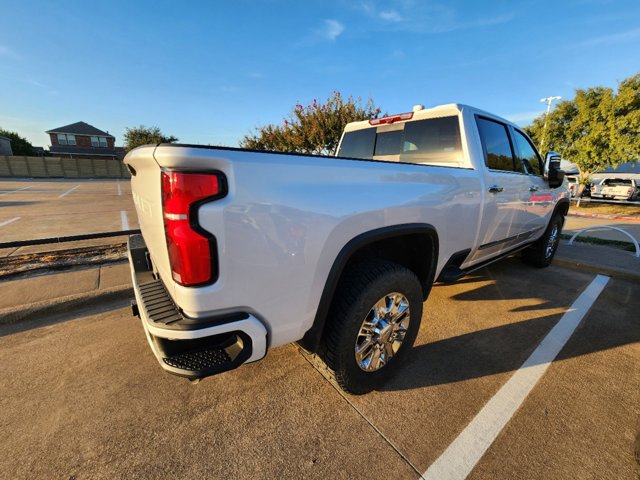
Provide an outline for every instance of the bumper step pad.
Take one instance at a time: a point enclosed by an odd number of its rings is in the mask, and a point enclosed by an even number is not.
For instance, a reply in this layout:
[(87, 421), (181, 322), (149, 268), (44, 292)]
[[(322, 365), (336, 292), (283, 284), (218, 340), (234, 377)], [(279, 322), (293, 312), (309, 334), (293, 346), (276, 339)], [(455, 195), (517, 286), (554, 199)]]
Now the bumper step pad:
[(162, 359), (169, 366), (183, 370), (196, 371), (215, 369), (231, 364), (232, 360), (224, 348), (216, 348), (197, 352), (185, 353)]
[[(236, 368), (251, 357), (253, 349), (252, 338), (245, 332), (233, 329), (227, 325), (250, 318), (248, 314), (241, 312), (200, 319), (193, 319), (185, 316), (173, 301), (162, 281), (154, 275), (149, 262), (148, 252), (141, 235), (129, 236), (129, 254), (130, 264), (134, 272), (134, 284), (137, 302), (132, 310), (134, 314), (138, 314), (146, 328), (149, 340), (156, 355), (164, 369), (173, 374), (193, 379), (197, 379), (213, 375)], [(219, 329), (221, 333), (203, 334), (203, 330), (219, 326), (228, 327)], [(161, 335), (148, 328), (160, 329)]]

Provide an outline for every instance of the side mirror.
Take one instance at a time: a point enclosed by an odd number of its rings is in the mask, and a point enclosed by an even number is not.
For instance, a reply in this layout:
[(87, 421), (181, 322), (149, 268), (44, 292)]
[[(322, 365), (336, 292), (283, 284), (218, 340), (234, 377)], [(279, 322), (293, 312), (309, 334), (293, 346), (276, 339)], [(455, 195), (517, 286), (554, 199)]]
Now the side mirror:
[(561, 159), (561, 155), (557, 152), (548, 152), (546, 155), (544, 169), (544, 178), (548, 181), (550, 188), (556, 188), (562, 185), (565, 176), (565, 172), (560, 169)]

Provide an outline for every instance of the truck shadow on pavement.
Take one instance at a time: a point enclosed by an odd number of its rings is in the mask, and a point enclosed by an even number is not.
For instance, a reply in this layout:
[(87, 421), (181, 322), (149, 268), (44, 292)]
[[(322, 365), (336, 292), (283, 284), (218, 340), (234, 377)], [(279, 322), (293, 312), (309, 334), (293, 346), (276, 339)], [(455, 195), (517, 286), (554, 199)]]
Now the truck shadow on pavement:
[[(383, 387), (382, 391), (406, 390), (453, 383), (517, 370), (563, 315), (556, 313), (518, 322), (501, 325), (416, 346), (409, 354), (403, 373), (396, 376)], [(628, 282), (612, 280), (555, 360), (557, 362), (640, 342), (640, 325), (637, 314), (640, 309), (640, 287)], [(491, 300), (490, 286), (482, 286), (471, 292), (454, 295), (455, 300), (472, 300), (478, 296)], [(520, 307), (509, 311), (525, 311), (551, 309), (559, 307), (553, 301), (529, 307)], [(508, 287), (501, 289), (501, 299), (505, 300), (504, 294)], [(429, 327), (423, 323), (421, 329)], [(516, 294), (514, 298), (523, 298)]]

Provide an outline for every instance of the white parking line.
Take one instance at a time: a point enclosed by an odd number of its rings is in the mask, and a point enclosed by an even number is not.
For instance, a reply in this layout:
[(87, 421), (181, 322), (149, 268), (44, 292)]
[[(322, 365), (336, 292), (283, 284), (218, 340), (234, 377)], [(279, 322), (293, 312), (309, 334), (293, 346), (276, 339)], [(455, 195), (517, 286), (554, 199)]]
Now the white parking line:
[(121, 196), (122, 194), (121, 186), (118, 182), (117, 187), (118, 196)]
[(15, 217), (8, 220), (1, 222), (0, 223), (0, 227), (2, 227), (16, 221), (20, 219), (22, 217)]
[(121, 213), (121, 218), (122, 230), (128, 230), (130, 229), (127, 216), (127, 212), (124, 210), (122, 210)]
[(76, 185), (62, 194), (58, 196), (58, 198), (62, 198), (75, 190), (81, 187), (79, 186), (81, 185)]
[(0, 196), (6, 195), (14, 193), (32, 188), (34, 186), (28, 186), (19, 189), (7, 192), (1, 193)]
[(569, 339), (610, 279), (606, 276), (598, 275), (594, 279), (542, 341), (525, 362), (491, 399), (445, 451), (428, 469), (421, 477), (426, 480), (461, 480), (466, 478), (526, 398)]

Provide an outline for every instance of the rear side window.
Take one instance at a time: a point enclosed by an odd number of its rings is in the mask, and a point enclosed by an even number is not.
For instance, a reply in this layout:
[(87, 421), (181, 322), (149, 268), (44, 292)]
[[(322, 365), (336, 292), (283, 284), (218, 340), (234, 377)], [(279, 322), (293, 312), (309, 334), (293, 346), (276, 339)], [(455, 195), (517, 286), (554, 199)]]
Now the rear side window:
[(526, 172), (533, 175), (542, 176), (542, 161), (532, 144), (530, 142), (521, 132), (514, 130), (515, 134), (514, 137), (520, 159), (524, 166)]
[(338, 155), (344, 157), (352, 158), (371, 159), (373, 154), (376, 136), (376, 128), (370, 128), (345, 133), (342, 142)]
[(485, 162), (489, 169), (493, 170), (522, 172), (522, 167), (516, 168), (515, 160), (506, 125), (483, 118), (477, 118), (477, 123), (485, 154)]

